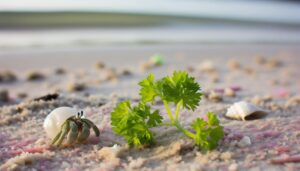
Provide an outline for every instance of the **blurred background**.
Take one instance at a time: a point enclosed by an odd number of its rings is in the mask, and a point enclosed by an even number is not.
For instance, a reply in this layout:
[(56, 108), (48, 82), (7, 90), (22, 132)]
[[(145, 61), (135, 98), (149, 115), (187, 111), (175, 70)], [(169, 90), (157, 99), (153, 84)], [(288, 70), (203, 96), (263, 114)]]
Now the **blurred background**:
[[(0, 0), (0, 100), (10, 102), (10, 99), (22, 99), (26, 97), (36, 97), (47, 93), (56, 92), (99, 94), (109, 95), (115, 93), (126, 96), (137, 95), (138, 89), (137, 83), (152, 71), (159, 77), (180, 69), (188, 70), (200, 81), (202, 86), (211, 88), (216, 87), (225, 87), (235, 83), (245, 87), (255, 87), (255, 93), (266, 90), (260, 88), (264, 83), (266, 87), (273, 86), (274, 90), (285, 85), (278, 84), (278, 75), (285, 79), (291, 78), (300, 78), (297, 70), (300, 63), (299, 57), (300, 51), (300, 3), (296, 1), (254, 0), (25, 0)], [(164, 61), (162, 67), (153, 67), (152, 56), (158, 56)], [(202, 65), (209, 68), (217, 68), (218, 72), (207, 76), (202, 71)], [(270, 70), (264, 65), (260, 69), (255, 61), (260, 61), (274, 67)], [(230, 69), (232, 65), (241, 67), (239, 76)], [(298, 83), (291, 86), (298, 86), (297, 90), (293, 87), (296, 93), (299, 88)], [(266, 77), (271, 80), (265, 82)], [(278, 65), (285, 62), (287, 65)], [(276, 66), (285, 66), (280, 69)]]
[(67, 46), (84, 46), (104, 44), (146, 44), (169, 43), (261, 43), (300, 43), (300, 3), (296, 1), (254, 0), (25, 0), (0, 0), (0, 48), (3, 50), (22, 47)]

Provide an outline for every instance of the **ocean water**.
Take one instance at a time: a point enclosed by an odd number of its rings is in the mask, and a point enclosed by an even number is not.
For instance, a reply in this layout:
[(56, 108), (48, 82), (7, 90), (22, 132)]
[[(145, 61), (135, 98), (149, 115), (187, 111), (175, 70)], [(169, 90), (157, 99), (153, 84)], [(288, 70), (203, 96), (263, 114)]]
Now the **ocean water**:
[[(2, 0), (0, 3), (0, 18), (2, 14), (2, 21), (0, 21), (0, 48), (6, 50), (15, 49), (15, 48), (59, 46), (87, 46), (113, 44), (141, 44), (178, 43), (291, 43), (296, 44), (300, 43), (300, 3), (285, 1), (269, 1), (223, 0), (211, 0), (207, 1), (193, 0), (111, 0), (88, 1), (78, 0), (55, 0), (51, 1), (47, 0), (42, 1), (32, 0), (25, 1), (17, 0)], [(117, 20), (111, 25), (105, 25), (107, 22), (93, 26), (86, 25), (85, 21), (81, 21), (80, 27), (67, 25), (63, 27), (57, 26), (53, 24), (49, 27), (35, 27), (32, 21), (21, 18), (16, 18), (13, 20), (4, 16), (3, 12), (13, 13), (20, 12), (48, 12), (53, 13), (57, 11), (70, 12), (75, 10), (78, 15), (82, 12), (97, 12), (123, 15), (122, 13), (131, 15), (138, 18), (142, 15), (156, 16), (154, 25), (152, 20), (145, 20), (139, 23), (128, 26), (126, 22), (131, 23), (133, 19), (129, 21), (121, 21)], [(172, 19), (162, 19), (159, 22), (159, 16), (172, 16)], [(48, 18), (41, 17), (40, 20), (46, 23)], [(97, 17), (106, 19), (107, 15), (100, 16)], [(32, 16), (38, 16), (40, 13), (36, 13)], [(25, 29), (22, 24), (27, 24)], [(87, 16), (86, 21), (91, 20)], [(67, 23), (73, 23), (68, 19)]]
[(91, 11), (137, 13), (172, 15), (218, 18), (223, 19), (234, 19), (254, 21), (289, 23), (296, 23), (300, 24), (300, 3), (288, 1), (262, 0), (41, 0), (0, 0), (0, 11)]
[(226, 26), (196, 27), (174, 27), (130, 28), (125, 28), (121, 29), (113, 28), (100, 29), (102, 28), (66, 29), (42, 30), (12, 30), (0, 31), (0, 48), (5, 49), (31, 47), (60, 46), (87, 46), (111, 44), (148, 44), (171, 43), (252, 43), (300, 43), (300, 30), (286, 29), (264, 28), (234, 27)]

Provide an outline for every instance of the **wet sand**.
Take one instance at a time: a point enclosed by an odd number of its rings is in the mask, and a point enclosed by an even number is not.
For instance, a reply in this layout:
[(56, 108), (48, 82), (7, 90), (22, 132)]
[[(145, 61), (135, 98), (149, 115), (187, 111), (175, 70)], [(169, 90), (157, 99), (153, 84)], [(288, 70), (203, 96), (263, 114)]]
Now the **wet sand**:
[[(296, 156), (300, 154), (299, 141), (300, 108), (298, 102), (288, 103), (295, 97), (299, 97), (300, 83), (299, 77), (300, 51), (298, 44), (236, 44), (184, 45), (175, 44), (171, 45), (114, 46), (63, 48), (35, 48), (31, 49), (7, 50), (0, 52), (0, 65), (1, 71), (8, 70), (14, 73), (17, 78), (14, 82), (0, 82), (0, 90), (8, 90), (8, 99), (1, 101), (0, 115), (1, 139), (0, 143), (1, 153), (1, 169), (23, 169), (34, 168), (44, 170), (70, 169), (79, 170), (85, 169), (92, 170), (128, 170), (133, 169), (152, 170), (246, 170), (250, 169), (265, 170), (296, 170), (300, 168), (299, 162), (280, 164), (272, 164), (271, 160), (281, 157)], [(218, 114), (227, 134), (218, 149), (206, 154), (199, 152), (194, 146), (192, 142), (175, 129), (171, 128), (159, 127), (154, 130), (157, 134), (157, 141), (154, 147), (142, 150), (128, 149), (123, 139), (112, 132), (109, 123), (110, 113), (117, 102), (127, 98), (135, 102), (138, 98), (138, 81), (153, 71), (159, 78), (180, 69), (189, 71), (200, 84), (204, 92), (212, 90), (219, 92), (226, 88), (232, 88), (239, 89), (234, 97), (219, 93), (223, 100), (203, 98), (197, 110), (193, 112), (185, 112), (181, 115), (183, 123), (188, 127), (189, 123), (195, 118), (204, 116), (209, 110)], [(101, 131), (100, 140), (92, 136), (87, 143), (73, 147), (61, 149), (50, 148), (48, 139), (43, 131), (42, 124), (44, 119), (49, 112), (58, 106), (71, 106), (84, 110), (88, 118), (95, 122)], [(230, 120), (224, 117), (227, 108), (233, 103), (242, 100), (248, 101), (271, 111), (266, 117), (255, 120), (247, 121)], [(157, 53), (164, 56), (165, 64), (145, 71), (140, 69), (140, 65), (148, 60), (150, 56)], [(48, 93), (58, 93), (59, 97), (51, 101), (33, 101), (32, 99)], [(29, 81), (28, 72), (36, 71), (43, 76)], [(245, 136), (251, 138), (251, 145), (244, 146), (238, 145)], [(109, 147), (116, 143), (121, 144), (121, 151), (116, 154)], [(166, 112), (161, 104), (157, 102), (156, 107), (161, 109), (166, 120)], [(94, 66), (101, 61), (105, 67)], [(26, 93), (26, 97), (19, 95)]]

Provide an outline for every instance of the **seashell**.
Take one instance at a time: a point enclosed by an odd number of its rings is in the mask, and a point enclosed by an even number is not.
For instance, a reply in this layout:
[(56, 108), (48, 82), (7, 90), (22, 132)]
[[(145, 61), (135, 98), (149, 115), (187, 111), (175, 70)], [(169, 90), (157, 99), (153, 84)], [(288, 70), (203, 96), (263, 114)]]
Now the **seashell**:
[(48, 137), (52, 139), (58, 134), (61, 129), (61, 127), (63, 124), (69, 117), (78, 115), (77, 114), (77, 110), (75, 108), (67, 107), (60, 107), (55, 109), (45, 118), (43, 126), (44, 128)]
[(235, 103), (227, 109), (227, 112), (225, 116), (229, 118), (241, 120), (248, 120), (257, 119), (263, 117), (268, 114), (268, 111), (267, 111), (260, 107), (244, 101), (240, 101)]

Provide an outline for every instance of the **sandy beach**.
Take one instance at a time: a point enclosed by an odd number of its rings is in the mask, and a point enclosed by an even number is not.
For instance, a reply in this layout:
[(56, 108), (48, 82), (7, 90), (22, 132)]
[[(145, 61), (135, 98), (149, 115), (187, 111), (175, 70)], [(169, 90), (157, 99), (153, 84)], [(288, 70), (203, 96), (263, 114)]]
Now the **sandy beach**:
[[(0, 102), (0, 170), (153, 170), (295, 170), (300, 170), (299, 158), (300, 152), (299, 143), (300, 129), (299, 102), (300, 82), (299, 78), (300, 53), (299, 44), (295, 43), (285, 44), (278, 43), (274, 44), (168, 44), (85, 46), (71, 47), (52, 47), (9, 49), (0, 51), (0, 66), (1, 70), (0, 89), (1, 93)], [(188, 126), (195, 117), (203, 117), (209, 111), (215, 112), (218, 116), (225, 131), (225, 136), (217, 149), (207, 153), (200, 152), (191, 140), (184, 136), (177, 129), (162, 126), (154, 129), (156, 133), (156, 143), (153, 147), (142, 149), (129, 148), (123, 138), (112, 132), (110, 122), (110, 114), (117, 103), (125, 99), (135, 102), (139, 100), (138, 92), (139, 88), (138, 82), (150, 73), (154, 73), (158, 78), (170, 74), (176, 70), (185, 70), (196, 79), (205, 95), (194, 112), (186, 111), (180, 116), (183, 125)], [(51, 141), (46, 135), (43, 129), (43, 123), (46, 116), (54, 109), (61, 106), (68, 106), (83, 110), (87, 117), (97, 125), (101, 133), (99, 139), (92, 134), (86, 143), (64, 148), (57, 148), (49, 146)], [(246, 101), (269, 111), (265, 117), (247, 121), (233, 120), (224, 116), (228, 108), (234, 103), (240, 101)], [(143, 66), (153, 54), (160, 54), (165, 61), (163, 65), (151, 68)], [(161, 110), (164, 120), (168, 120), (167, 115), (162, 103), (158, 101), (154, 107)], [(33, 100), (50, 93), (55, 93), (59, 96), (49, 100)], [(119, 144), (121, 149), (115, 150), (111, 147), (115, 144)], [(250, 139), (250, 143), (244, 143), (244, 139)], [(210, 96), (213, 91), (216, 96)], [(228, 89), (232, 90), (229, 94)]]

